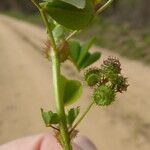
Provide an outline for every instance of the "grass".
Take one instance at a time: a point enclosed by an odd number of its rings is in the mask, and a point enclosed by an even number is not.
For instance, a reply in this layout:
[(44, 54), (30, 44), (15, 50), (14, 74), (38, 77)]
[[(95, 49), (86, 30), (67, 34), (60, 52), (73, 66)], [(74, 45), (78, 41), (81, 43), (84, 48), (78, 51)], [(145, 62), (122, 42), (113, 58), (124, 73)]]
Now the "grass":
[[(150, 28), (136, 29), (132, 28), (128, 23), (121, 24), (115, 23), (110, 19), (101, 18), (97, 18), (91, 26), (93, 27), (88, 28), (77, 37), (85, 40), (93, 36), (97, 36), (97, 40), (96, 44), (102, 48), (106, 48), (110, 50), (115, 51), (119, 53), (123, 56), (127, 57), (131, 59), (139, 60), (147, 64), (150, 64)], [(3, 14), (11, 16), (16, 18), (30, 22), (34, 24), (42, 25), (40, 16), (38, 14), (30, 15), (26, 15), (22, 13), (13, 11), (8, 11), (10, 12), (3, 12)]]

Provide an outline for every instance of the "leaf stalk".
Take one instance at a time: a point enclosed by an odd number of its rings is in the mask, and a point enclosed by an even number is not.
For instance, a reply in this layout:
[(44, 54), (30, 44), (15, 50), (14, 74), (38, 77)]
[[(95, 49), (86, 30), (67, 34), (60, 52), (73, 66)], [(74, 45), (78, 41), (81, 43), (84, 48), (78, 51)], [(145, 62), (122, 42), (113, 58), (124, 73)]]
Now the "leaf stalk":
[(108, 0), (104, 5), (97, 10), (96, 15), (99, 15), (100, 14), (111, 5), (114, 0)]
[(69, 133), (71, 133), (73, 130), (74, 132), (74, 130), (84, 118), (90, 110), (92, 106), (93, 106), (95, 102), (94, 101), (90, 102), (90, 103), (87, 108), (84, 112), (76, 123), (72, 128)]

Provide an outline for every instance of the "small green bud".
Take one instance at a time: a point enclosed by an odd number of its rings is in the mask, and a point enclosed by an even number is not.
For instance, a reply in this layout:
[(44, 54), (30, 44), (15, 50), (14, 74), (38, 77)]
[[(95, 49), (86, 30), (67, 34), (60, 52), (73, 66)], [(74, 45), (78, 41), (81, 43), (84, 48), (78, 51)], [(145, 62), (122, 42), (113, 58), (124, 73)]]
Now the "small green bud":
[(89, 86), (94, 86), (95, 85), (100, 81), (101, 75), (100, 69), (95, 68), (91, 68), (85, 72), (84, 76), (85, 80)]
[(110, 105), (114, 100), (115, 102), (115, 91), (113, 90), (109, 87), (105, 85), (103, 85), (98, 87), (97, 87), (94, 92), (93, 97), (94, 100), (97, 105), (102, 106), (106, 106)]

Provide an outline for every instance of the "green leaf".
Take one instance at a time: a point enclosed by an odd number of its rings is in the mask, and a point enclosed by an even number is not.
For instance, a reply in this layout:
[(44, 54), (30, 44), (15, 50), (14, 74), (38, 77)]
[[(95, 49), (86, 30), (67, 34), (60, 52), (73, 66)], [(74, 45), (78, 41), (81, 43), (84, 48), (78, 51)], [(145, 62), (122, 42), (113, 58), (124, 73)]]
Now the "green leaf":
[(57, 113), (53, 113), (52, 111), (45, 112), (43, 111), (45, 110), (41, 109), (42, 117), (47, 127), (48, 126), (52, 124), (58, 124), (60, 120), (58, 114)]
[(61, 84), (62, 82), (61, 86), (62, 98), (64, 102), (65, 107), (67, 105), (69, 105), (76, 102), (78, 100), (82, 93), (82, 86), (80, 82), (81, 81), (74, 80), (70, 80), (66, 79), (63, 75), (61, 78)]
[[(86, 0), (59, 0), (69, 4), (74, 6), (80, 9), (81, 9), (85, 8), (86, 4)], [(56, 0), (42, 0), (45, 2), (53, 2)]]
[(83, 69), (89, 66), (95, 62), (100, 58), (101, 54), (102, 53), (96, 52), (92, 54), (91, 54), (86, 57), (85, 56), (85, 61), (84, 59), (81, 65), (82, 70)]
[(80, 112), (80, 107), (76, 107), (78, 108), (73, 108), (68, 111), (67, 120), (67, 124), (71, 126), (79, 114)]
[(81, 64), (83, 60), (86, 56), (89, 50), (95, 41), (95, 38), (93, 38), (87, 42), (82, 46), (79, 56), (77, 64), (80, 65)]
[(61, 40), (64, 36), (64, 31), (62, 26), (61, 25), (57, 25), (53, 30), (52, 32), (55, 40), (57, 42)]
[(86, 0), (86, 5), (84, 9), (80, 9), (76, 7), (65, 2), (60, 1), (46, 2), (47, 4), (43, 6), (43, 10), (44, 8), (52, 18), (57, 22), (63, 26), (70, 29), (75, 30), (79, 30), (84, 28), (91, 22), (94, 17), (94, 11), (95, 13), (94, 7), (93, 0)]
[(77, 62), (79, 55), (81, 47), (79, 42), (75, 41), (70, 41), (69, 44), (69, 49), (70, 53), (69, 51), (70, 55), (69, 53), (71, 60), (75, 63), (73, 64), (77, 64)]
[(101, 54), (98, 52), (94, 52), (92, 55), (89, 51), (89, 50), (91, 47), (95, 40), (95, 38), (93, 38), (87, 42), (81, 47), (79, 42), (75, 41), (69, 41), (69, 55), (70, 59), (80, 72), (81, 69), (84, 69), (89, 66), (95, 62), (100, 58)]
[(86, 0), (60, 0), (63, 1), (76, 7), (82, 9), (84, 8), (86, 4)]

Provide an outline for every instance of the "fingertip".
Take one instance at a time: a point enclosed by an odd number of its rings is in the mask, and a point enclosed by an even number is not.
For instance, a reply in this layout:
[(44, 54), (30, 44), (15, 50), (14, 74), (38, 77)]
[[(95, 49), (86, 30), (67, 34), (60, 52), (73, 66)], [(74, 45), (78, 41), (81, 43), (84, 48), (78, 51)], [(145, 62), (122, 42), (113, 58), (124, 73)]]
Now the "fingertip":
[(90, 139), (84, 136), (79, 136), (73, 141), (78, 145), (79, 145), (82, 150), (97, 150), (96, 146), (92, 143)]
[(55, 137), (51, 134), (49, 134), (45, 135), (45, 137), (43, 139), (39, 150), (62, 150), (60, 143), (59, 143)]

